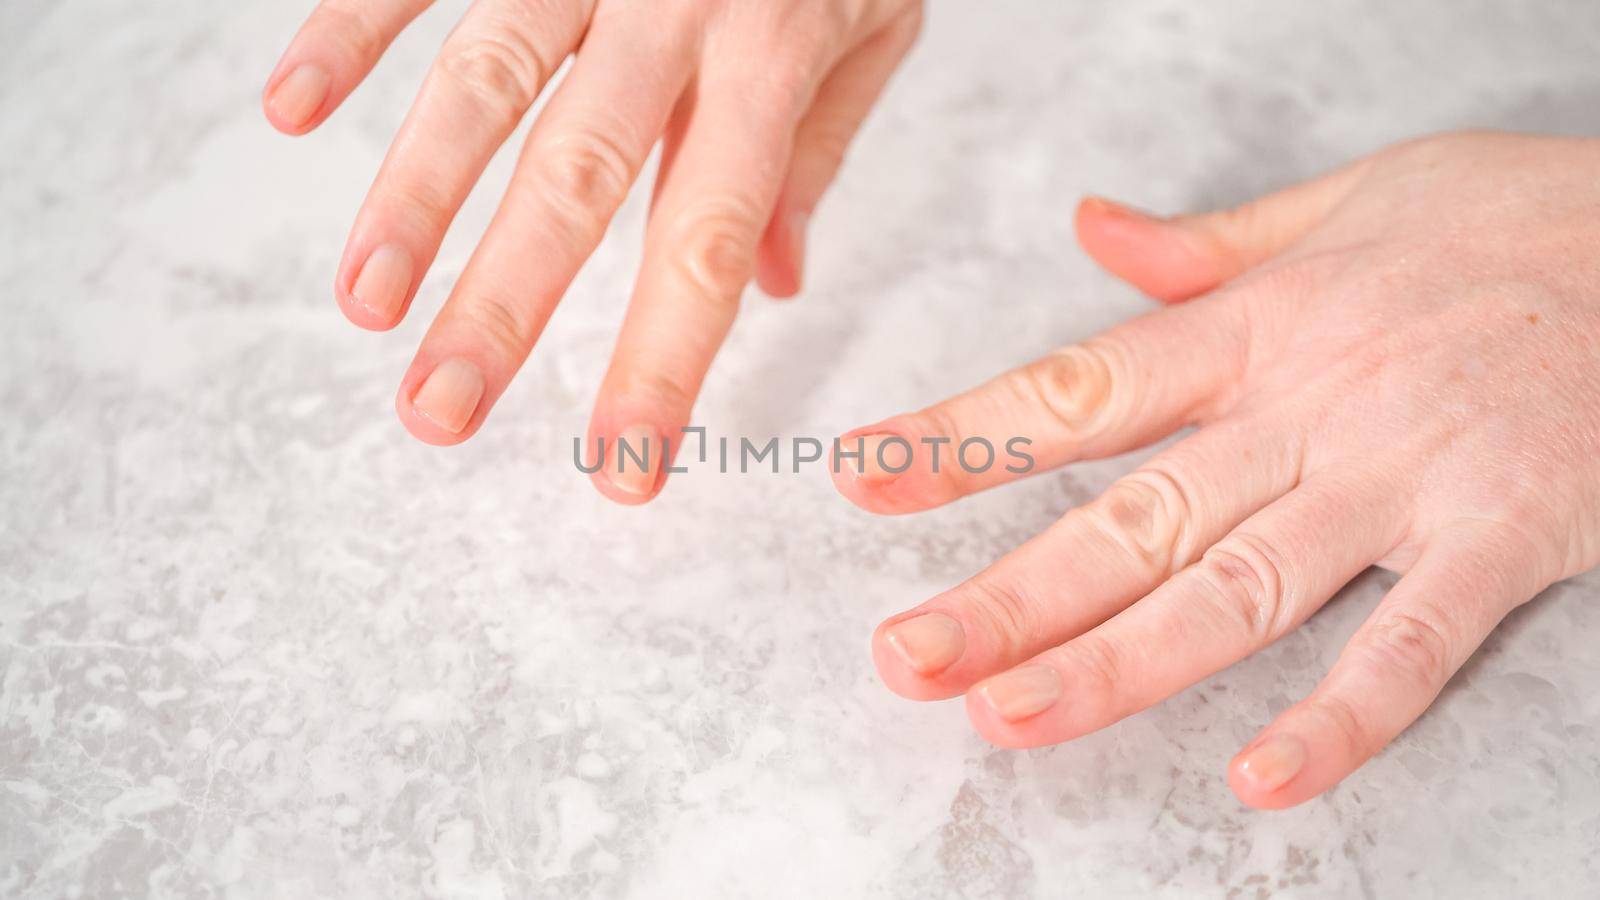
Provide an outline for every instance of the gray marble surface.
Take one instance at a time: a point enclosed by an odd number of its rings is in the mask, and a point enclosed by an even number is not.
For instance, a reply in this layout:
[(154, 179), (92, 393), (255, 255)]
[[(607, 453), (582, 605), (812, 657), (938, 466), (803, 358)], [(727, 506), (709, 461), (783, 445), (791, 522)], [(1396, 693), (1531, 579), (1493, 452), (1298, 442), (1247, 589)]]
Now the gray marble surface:
[[(631, 201), (486, 430), (468, 445), (444, 452), (412, 441), (392, 418), (391, 394), (426, 320), (463, 264), (508, 172), (503, 153), (453, 232), (408, 324), (379, 337), (344, 324), (328, 289), (346, 227), (430, 56), (463, 4), (446, 1), (423, 17), (332, 125), (299, 142), (272, 134), (257, 112), (258, 87), (308, 2), (9, 0), (0, 7), (0, 413), (0, 897), (998, 896), (1003, 895), (1596, 896), (1600, 876), (1600, 578), (1562, 583), (1509, 619), (1416, 727), (1330, 795), (1281, 814), (1246, 811), (1225, 788), (1225, 762), (1272, 715), (1309, 690), (1393, 577), (1369, 572), (1296, 634), (1158, 707), (1074, 744), (1025, 753), (995, 750), (970, 733), (959, 704), (913, 705), (878, 685), (865, 646), (876, 621), (965, 577), (1103, 486), (1133, 460), (1084, 465), (913, 518), (876, 519), (838, 499), (824, 476), (690, 474), (645, 510), (610, 506), (572, 469), (570, 439), (583, 430), (637, 260), (643, 207)], [(1069, 227), (1074, 198), (1096, 190), (1164, 211), (1239, 200), (1405, 136), (1464, 124), (1600, 132), (1600, 7), (1591, 0), (1189, 4), (1183, 0), (934, 2), (925, 39), (868, 127), (817, 224), (810, 291), (790, 306), (752, 296), (696, 413), (715, 434), (824, 435), (934, 399), (1146, 308), (1076, 252)]]

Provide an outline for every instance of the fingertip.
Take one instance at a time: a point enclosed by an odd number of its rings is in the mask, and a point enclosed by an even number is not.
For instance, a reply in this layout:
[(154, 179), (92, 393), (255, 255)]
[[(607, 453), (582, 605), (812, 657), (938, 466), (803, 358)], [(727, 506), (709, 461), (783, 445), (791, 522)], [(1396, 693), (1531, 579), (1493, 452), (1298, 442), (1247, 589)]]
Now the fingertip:
[(336, 291), (334, 299), (341, 312), (350, 323), (364, 330), (380, 333), (393, 330), (399, 323), (398, 319), (386, 320), (377, 317), (348, 294), (341, 294)]
[(641, 506), (649, 503), (657, 497), (664, 486), (664, 481), (660, 481), (650, 489), (648, 493), (640, 494), (621, 489), (603, 472), (596, 472), (589, 476), (591, 482), (600, 494), (613, 502), (626, 506)]
[[(939, 452), (938, 447), (922, 441), (914, 422), (906, 417), (896, 417), (876, 424), (855, 429), (840, 436), (829, 454), (829, 474), (837, 491), (861, 509), (879, 515), (897, 515), (929, 509), (954, 499), (944, 485), (950, 463), (946, 460), (937, 473), (933, 469), (932, 455)], [(897, 465), (903, 459), (904, 470), (896, 472), (884, 468), (877, 457), (881, 445), (887, 458), (893, 456)], [(898, 445), (892, 450), (885, 446), (891, 443)]]
[(950, 699), (963, 693), (964, 685), (951, 683), (949, 675), (966, 650), (966, 637), (960, 622), (951, 616), (935, 610), (915, 609), (883, 621), (873, 633), (870, 643), (870, 652), (876, 669), (885, 686), (894, 693), (907, 699), (922, 701)]
[(371, 251), (352, 274), (351, 252), (347, 250), (345, 259), (335, 280), (334, 291), (335, 299), (346, 318), (359, 327), (373, 331), (387, 331), (398, 325), (415, 289), (415, 267), (412, 254), (397, 243), (389, 242)]
[(459, 432), (453, 432), (438, 425), (419, 413), (415, 408), (413, 402), (402, 394), (398, 396), (395, 405), (397, 415), (406, 431), (418, 440), (431, 446), (442, 447), (454, 446), (465, 442), (476, 432), (476, 427), (463, 429)]
[(584, 446), (575, 451), (575, 463), (579, 456), (592, 484), (606, 498), (625, 506), (639, 506), (650, 502), (662, 492), (684, 439), (671, 440), (663, 437), (670, 434), (683, 435), (682, 427), (661, 424), (655, 407), (625, 401), (595, 413)]
[(1184, 228), (1176, 223), (1101, 197), (1091, 196), (1080, 201), (1075, 216), (1075, 228), (1079, 244), (1087, 254), (1108, 271), (1155, 299), (1168, 303), (1187, 300), (1211, 290), (1224, 280), (1212, 253)]
[(436, 446), (453, 446), (470, 438), (481, 425), (489, 406), (486, 380), (480, 367), (471, 361), (459, 356), (438, 360), (431, 368), (415, 363), (398, 390), (396, 397), (396, 412), (406, 430), (424, 443)]
[(788, 299), (797, 295), (801, 289), (803, 280), (806, 232), (809, 216), (801, 210), (775, 212), (758, 247), (756, 263), (756, 280), (762, 291), (775, 299)]
[(769, 253), (762, 251), (757, 256), (756, 278), (757, 284), (764, 293), (774, 300), (789, 300), (798, 295), (801, 287), (798, 274), (782, 261), (773, 259)]
[(1005, 749), (1028, 749), (1055, 742), (1038, 740), (1030, 736), (1026, 724), (1021, 727), (1002, 718), (983, 691), (983, 685), (979, 684), (965, 694), (964, 703), (969, 722), (977, 734), (994, 746)]
[(1270, 733), (1257, 739), (1238, 753), (1229, 763), (1227, 773), (1229, 787), (1241, 802), (1255, 809), (1268, 810), (1290, 808), (1315, 796), (1321, 792), (1308, 789), (1305, 776), (1312, 767), (1311, 753), (1305, 741), (1295, 735)]
[(316, 63), (304, 62), (293, 64), (282, 64), (264, 88), (261, 99), (263, 111), (270, 124), (280, 132), (290, 136), (304, 135), (314, 129), (327, 115), (332, 86), (332, 78), (327, 69)]

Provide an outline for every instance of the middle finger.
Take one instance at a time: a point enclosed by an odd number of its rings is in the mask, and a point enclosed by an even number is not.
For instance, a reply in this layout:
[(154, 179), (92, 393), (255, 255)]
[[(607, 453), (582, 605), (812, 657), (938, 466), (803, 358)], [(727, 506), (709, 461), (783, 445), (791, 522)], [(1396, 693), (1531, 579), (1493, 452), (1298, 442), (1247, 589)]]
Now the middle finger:
[(446, 41), (395, 140), (356, 219), (336, 276), (335, 292), (348, 319), (365, 328), (381, 330), (395, 326), (438, 250), (447, 228), (492, 157), (521, 120), (547, 82), (584, 33), (595, 0), (477, 0)]
[(568, 75), (534, 125), (500, 209), (447, 302), (426, 335), (398, 393), (397, 412), (415, 436), (432, 443), (455, 443), (470, 435), (517, 372), (584, 260), (593, 252), (662, 131), (673, 104), (688, 78), (693, 61), (693, 29), (681, 19), (672, 28), (598, 17)]

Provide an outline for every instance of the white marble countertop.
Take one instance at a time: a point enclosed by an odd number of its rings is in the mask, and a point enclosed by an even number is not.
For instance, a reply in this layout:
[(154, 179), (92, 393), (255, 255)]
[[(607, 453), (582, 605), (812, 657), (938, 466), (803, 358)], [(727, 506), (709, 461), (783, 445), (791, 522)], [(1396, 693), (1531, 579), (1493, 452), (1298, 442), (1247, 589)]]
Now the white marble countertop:
[[(1226, 760), (1277, 711), (1310, 689), (1392, 577), (1369, 572), (1295, 635), (1158, 707), (1074, 744), (1026, 753), (995, 750), (970, 733), (959, 704), (913, 705), (878, 685), (865, 648), (874, 623), (973, 572), (1132, 465), (1128, 459), (1074, 468), (912, 518), (874, 519), (837, 498), (825, 476), (684, 476), (646, 509), (603, 502), (571, 464), (632, 278), (643, 209), (632, 201), (481, 436), (446, 452), (410, 440), (391, 415), (392, 392), (428, 315), (380, 337), (346, 326), (330, 300), (331, 273), (351, 216), (458, 1), (432, 9), (328, 128), (299, 142), (272, 134), (257, 111), (259, 85), (310, 2), (10, 0), (0, 8), (0, 328), (0, 894), (7, 897), (794, 896), (1184, 895), (1595, 896), (1600, 869), (1600, 577), (1566, 582), (1512, 616), (1414, 729), (1328, 796), (1281, 814), (1245, 810), (1223, 783)], [(1075, 251), (1069, 213), (1078, 195), (1096, 190), (1164, 211), (1240, 200), (1407, 135), (1464, 124), (1600, 133), (1600, 7), (1591, 0), (1204, 4), (1173, 0), (974, 3), (934, 0), (925, 39), (869, 126), (817, 224), (809, 293), (790, 306), (752, 296), (696, 413), (716, 434), (823, 435), (935, 399), (1146, 307)], [(454, 230), (417, 306), (431, 313), (480, 233), (508, 171), (502, 157)]]

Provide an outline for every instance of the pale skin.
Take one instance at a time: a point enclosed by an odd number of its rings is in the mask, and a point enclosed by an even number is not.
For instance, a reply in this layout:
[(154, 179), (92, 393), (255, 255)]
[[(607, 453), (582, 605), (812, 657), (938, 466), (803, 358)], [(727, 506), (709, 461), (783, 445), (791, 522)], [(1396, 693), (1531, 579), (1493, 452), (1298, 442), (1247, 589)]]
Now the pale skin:
[[(1082, 246), (1108, 269), (1170, 305), (932, 407), (851, 432), (908, 439), (1031, 436), (1041, 469), (1132, 451), (1191, 425), (1196, 429), (969, 581), (881, 624), (871, 643), (879, 673), (894, 692), (923, 701), (963, 695), (974, 728), (1002, 747), (1034, 747), (1066, 741), (1108, 726), (1219, 671), (1296, 628), (1354, 576), (1373, 564), (1403, 574), (1313, 693), (1277, 718), (1231, 761), (1228, 783), (1247, 805), (1281, 809), (1313, 798), (1346, 777), (1414, 721), (1503, 616), (1547, 586), (1600, 564), (1600, 200), (1600, 141), (1467, 133), (1402, 144), (1317, 180), (1225, 213), (1161, 219), (1096, 199), (1083, 202), (1076, 221)], [(1018, 477), (999, 467), (971, 476), (946, 457), (937, 476), (927, 463), (894, 478), (875, 466), (834, 476), (839, 489), (856, 504), (880, 514), (923, 510)]]
[[(1335, 786), (1415, 720), (1498, 621), (1549, 584), (1600, 564), (1600, 172), (1600, 141), (1484, 133), (1439, 136), (1390, 148), (1326, 176), (1229, 211), (1164, 219), (1094, 198), (1078, 207), (1082, 247), (1109, 270), (1168, 305), (949, 400), (847, 434), (903, 438), (923, 450), (904, 473), (840, 471), (835, 484), (852, 502), (880, 514), (924, 510), (1020, 477), (1001, 466), (970, 475), (950, 455), (963, 439), (1028, 437), (1040, 471), (1138, 449), (1193, 427), (1115, 485), (965, 583), (883, 623), (872, 637), (872, 657), (890, 689), (920, 701), (964, 696), (975, 729), (1002, 747), (1036, 747), (1077, 738), (1163, 700), (1283, 636), (1369, 565), (1403, 574), (1313, 693), (1265, 728), (1229, 765), (1229, 785), (1248, 805), (1290, 807)], [(402, 380), (396, 408), (407, 429), (428, 443), (456, 444), (480, 428), (659, 139), (663, 153), (637, 286), (592, 418), (589, 439), (678, 435), (749, 280), (782, 297), (799, 291), (806, 221), (836, 172), (848, 143), (917, 33), (921, 4), (904, 0), (691, 0), (675, 5), (613, 0), (478, 0), (446, 43), (356, 220), (335, 281), (339, 305), (356, 325), (385, 330), (400, 321), (464, 196), (563, 59), (576, 52), (572, 69), (534, 124), (501, 207)], [(325, 0), (290, 45), (263, 94), (269, 120), (286, 133), (306, 133), (327, 118), (428, 0)], [(647, 471), (593, 476), (602, 493), (625, 504), (649, 501), (667, 476), (659, 461)], [(935, 474), (922, 440), (948, 437)]]
[[(406, 429), (428, 444), (456, 444), (474, 435), (519, 369), (582, 263), (591, 254), (658, 141), (663, 150), (636, 288), (592, 416), (587, 446), (627, 437), (633, 446), (678, 436), (751, 278), (773, 296), (792, 296), (800, 287), (806, 224), (843, 159), (844, 150), (919, 31), (921, 0), (477, 0), (445, 42), (356, 217), (335, 280), (335, 298), (352, 323), (374, 330), (392, 329), (404, 316), (447, 228), (494, 152), (505, 142), (564, 60), (573, 64), (534, 122), (498, 211), (401, 380), (395, 408)], [(323, 0), (294, 38), (266, 84), (262, 101), (269, 121), (288, 134), (305, 134), (321, 124), (369, 72), (392, 40), (432, 0)], [(648, 469), (607, 465), (594, 478), (597, 488), (619, 503), (644, 503), (659, 491), (666, 473), (657, 453)]]

